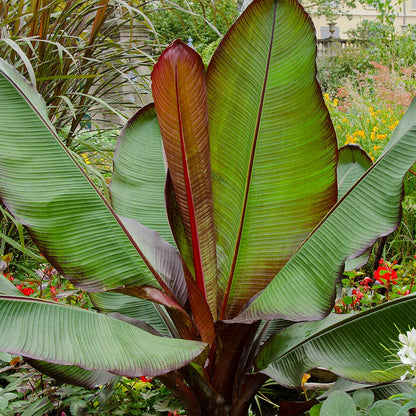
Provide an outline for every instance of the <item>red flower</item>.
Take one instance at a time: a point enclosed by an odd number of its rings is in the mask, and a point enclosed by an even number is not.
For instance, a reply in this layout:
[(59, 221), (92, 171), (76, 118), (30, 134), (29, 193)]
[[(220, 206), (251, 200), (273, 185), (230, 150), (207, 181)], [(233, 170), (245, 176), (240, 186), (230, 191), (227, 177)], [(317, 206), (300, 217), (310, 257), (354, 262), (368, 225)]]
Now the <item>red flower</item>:
[(53, 296), (56, 296), (56, 287), (52, 286), (50, 286), (50, 291)]
[(16, 286), (24, 295), (29, 296), (34, 293), (34, 289), (30, 288), (31, 287), (23, 288), (23, 284), (21, 284)]
[(360, 283), (361, 287), (362, 286), (368, 287), (373, 281), (374, 280), (369, 277), (365, 277)]
[(364, 296), (364, 294), (359, 290), (361, 289), (353, 289), (352, 291), (352, 295), (355, 296), (355, 300), (354, 298), (353, 303), (354, 305), (360, 301)]
[(152, 377), (142, 376), (140, 376), (140, 380), (143, 382), (150, 382), (154, 379)]
[(29, 296), (34, 293), (34, 289), (33, 289), (29, 287), (27, 288), (23, 288), (23, 290), (21, 290), (24, 295)]
[(13, 281), (15, 279), (14, 276), (13, 277), (10, 273), (6, 273), (5, 275), (9, 281)]
[(392, 283), (397, 285), (397, 275), (396, 271), (391, 269), (388, 265), (380, 265), (374, 273), (374, 278), (380, 283), (386, 286), (387, 286)]

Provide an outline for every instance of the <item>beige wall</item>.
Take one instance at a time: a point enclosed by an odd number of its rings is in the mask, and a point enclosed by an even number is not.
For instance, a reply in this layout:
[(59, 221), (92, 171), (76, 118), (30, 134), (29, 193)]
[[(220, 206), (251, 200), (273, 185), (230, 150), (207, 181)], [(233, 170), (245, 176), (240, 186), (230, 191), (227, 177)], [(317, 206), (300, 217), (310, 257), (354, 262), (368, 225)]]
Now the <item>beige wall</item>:
[[(339, 29), (340, 37), (344, 39), (348, 38), (347, 31), (350, 29), (355, 28), (360, 21), (365, 19), (368, 20), (375, 20), (377, 13), (374, 9), (360, 5), (356, 6), (358, 7), (349, 12), (351, 18), (349, 19), (345, 16), (341, 16), (335, 20), (336, 24)], [(397, 16), (395, 22), (395, 26), (398, 33), (402, 33), (402, 29), (405, 23), (406, 24), (416, 25), (416, 0), (406, 0), (404, 8), (403, 4), (395, 7)], [(311, 11), (309, 11), (315, 24), (318, 39), (321, 39), (321, 27), (325, 26), (328, 27), (328, 21), (323, 17), (314, 17)]]
[[(350, 29), (355, 28), (360, 21), (365, 19), (370, 20), (374, 20), (377, 14), (374, 8), (366, 7), (358, 4), (355, 9), (349, 11), (350, 19), (345, 16), (340, 16), (335, 22), (339, 29), (339, 34), (342, 39), (347, 39), (348, 37), (346, 32)], [(397, 15), (395, 25), (398, 33), (402, 33), (402, 25), (407, 24), (416, 25), (416, 0), (406, 0), (404, 8), (403, 4), (395, 7)], [(318, 39), (321, 39), (321, 27), (325, 26), (328, 27), (328, 22), (325, 17), (314, 17), (312, 11), (308, 9), (308, 11), (312, 16), (316, 29)], [(253, 0), (243, 0), (243, 9)], [(303, 1), (301, 0), (302, 4), (307, 5), (308, 0)], [(397, 4), (397, 0), (393, 0), (393, 4)]]

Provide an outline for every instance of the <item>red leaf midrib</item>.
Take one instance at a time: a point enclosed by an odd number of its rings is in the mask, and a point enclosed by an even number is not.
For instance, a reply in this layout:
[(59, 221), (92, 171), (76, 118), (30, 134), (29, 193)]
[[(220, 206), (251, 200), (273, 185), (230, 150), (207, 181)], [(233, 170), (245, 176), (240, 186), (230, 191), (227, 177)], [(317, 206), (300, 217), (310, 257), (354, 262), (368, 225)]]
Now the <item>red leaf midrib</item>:
[(195, 272), (195, 278), (199, 289), (206, 299), (206, 294), (200, 246), (196, 216), (195, 207), (193, 198), (191, 182), (186, 155), (186, 150), (181, 111), (178, 78), (178, 66), (176, 63), (175, 68), (175, 85), (177, 104), (177, 109), (179, 128), (183, 174), (185, 183), (187, 202), (189, 220), (191, 229), (192, 249)]

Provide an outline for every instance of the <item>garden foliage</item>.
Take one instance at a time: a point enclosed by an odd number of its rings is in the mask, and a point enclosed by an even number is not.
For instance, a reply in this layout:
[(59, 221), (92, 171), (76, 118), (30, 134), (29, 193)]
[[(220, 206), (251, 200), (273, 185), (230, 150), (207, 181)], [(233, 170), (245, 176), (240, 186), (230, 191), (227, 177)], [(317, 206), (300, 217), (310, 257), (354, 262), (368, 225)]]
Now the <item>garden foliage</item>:
[(151, 2), (144, 7), (144, 11), (152, 23), (159, 37), (160, 42), (167, 44), (178, 38), (185, 42), (192, 42), (193, 46), (201, 53), (212, 43), (225, 34), (238, 15), (238, 0), (232, 0), (211, 1), (205, 0), (191, 1), (175, 0), (169, 1)]
[(46, 106), (30, 85), (2, 60), (0, 66), (0, 196), (5, 205), (24, 226), (49, 262), (75, 286), (88, 291), (98, 313), (22, 295), (6, 278), (0, 287), (0, 350), (26, 357), (39, 370), (71, 383), (92, 386), (109, 382), (116, 376), (158, 376), (181, 401), (189, 415), (246, 415), (250, 400), (269, 375), (282, 387), (298, 387), (306, 370), (320, 366), (352, 381), (372, 383), (388, 382), (399, 378), (403, 370), (391, 367), (386, 358), (386, 349), (393, 349), (397, 333), (416, 325), (414, 294), (360, 313), (345, 315), (331, 314), (344, 265), (363, 254), (379, 238), (395, 229), (400, 219), (403, 178), (416, 159), (416, 102), (412, 103), (378, 159), (372, 165), (356, 146), (339, 153), (333, 124), (316, 78), (316, 40), (311, 20), (296, 0), (255, 0), (233, 25), (216, 50), (206, 72), (199, 54), (178, 39), (163, 52), (152, 74), (154, 104), (144, 107), (129, 121), (120, 136), (115, 153), (110, 205), (58, 136), (47, 115)]
[[(66, 140), (67, 145), (71, 144), (75, 133), (84, 127), (92, 127), (108, 128), (115, 119), (120, 123), (128, 119), (133, 94), (137, 101), (140, 96), (139, 91), (144, 92), (149, 89), (147, 77), (143, 75), (145, 69), (153, 63), (149, 54), (151, 50), (144, 40), (152, 30), (152, 25), (140, 9), (132, 6), (132, 2), (96, 0), (80, 1), (40, 0), (35, 2), (26, 0), (0, 3), (0, 56), (21, 72), (29, 74), (30, 80), (44, 98), (48, 107), (48, 113), (58, 131)], [(126, 88), (131, 94), (125, 94)]]

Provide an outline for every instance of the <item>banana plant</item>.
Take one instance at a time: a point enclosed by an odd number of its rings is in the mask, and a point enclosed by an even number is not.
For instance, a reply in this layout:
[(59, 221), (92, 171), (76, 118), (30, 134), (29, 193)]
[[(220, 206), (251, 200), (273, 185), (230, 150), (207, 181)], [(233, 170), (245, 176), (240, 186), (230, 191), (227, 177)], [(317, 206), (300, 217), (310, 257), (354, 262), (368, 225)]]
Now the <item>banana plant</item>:
[[(224, 37), (206, 70), (198, 53), (180, 41), (174, 41), (161, 55), (152, 73), (153, 104), (143, 108), (129, 121), (121, 133), (115, 150), (110, 202), (105, 198), (61, 140), (47, 116), (45, 104), (31, 86), (3, 61), (0, 65), (0, 196), (4, 205), (25, 227), (47, 260), (75, 286), (88, 291), (97, 311), (89, 311), (39, 299), (22, 297), (9, 282), (0, 284), (0, 350), (25, 357), (33, 366), (59, 379), (87, 386), (102, 385), (117, 376), (158, 376), (181, 401), (188, 415), (245, 415), (256, 392), (269, 376), (285, 387), (300, 387), (303, 372), (320, 365), (352, 382), (384, 383), (401, 378), (401, 369), (390, 369), (386, 349), (394, 350), (398, 333), (416, 325), (416, 298), (413, 294), (358, 314), (342, 316), (332, 315), (337, 286), (346, 262), (359, 258), (378, 238), (389, 234), (400, 221), (403, 177), (416, 160), (416, 102), (412, 103), (379, 159), (371, 166), (358, 149), (337, 150), (336, 136), (316, 78), (316, 41), (312, 21), (296, 0), (254, 0)], [(297, 414), (296, 405), (284, 405), (279, 414)]]

